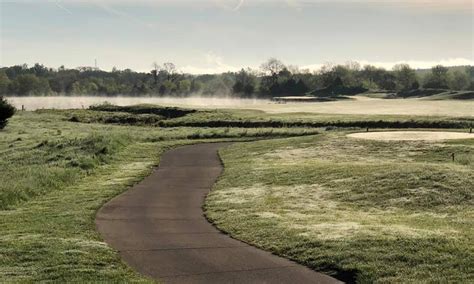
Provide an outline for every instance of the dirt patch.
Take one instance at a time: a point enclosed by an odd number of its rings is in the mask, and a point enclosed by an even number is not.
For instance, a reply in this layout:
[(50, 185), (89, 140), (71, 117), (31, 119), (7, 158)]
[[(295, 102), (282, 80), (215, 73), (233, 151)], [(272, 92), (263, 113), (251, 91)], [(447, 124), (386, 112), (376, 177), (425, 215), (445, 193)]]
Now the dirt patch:
[(474, 139), (474, 133), (449, 132), (427, 131), (389, 131), (387, 132), (371, 132), (355, 133), (347, 135), (348, 137), (355, 138), (372, 140), (391, 141), (417, 141), (421, 140), (430, 141), (449, 140), (458, 139)]

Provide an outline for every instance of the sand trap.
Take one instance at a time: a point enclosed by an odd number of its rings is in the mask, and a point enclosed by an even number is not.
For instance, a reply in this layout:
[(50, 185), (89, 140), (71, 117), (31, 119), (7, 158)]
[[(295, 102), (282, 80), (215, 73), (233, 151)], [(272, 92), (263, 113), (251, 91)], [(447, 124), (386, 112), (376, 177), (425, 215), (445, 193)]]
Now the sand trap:
[(431, 141), (444, 140), (463, 139), (467, 139), (474, 138), (474, 133), (448, 132), (422, 131), (390, 131), (386, 132), (369, 132), (355, 133), (347, 135), (349, 137), (355, 138), (372, 140), (391, 141), (413, 141), (424, 140)]

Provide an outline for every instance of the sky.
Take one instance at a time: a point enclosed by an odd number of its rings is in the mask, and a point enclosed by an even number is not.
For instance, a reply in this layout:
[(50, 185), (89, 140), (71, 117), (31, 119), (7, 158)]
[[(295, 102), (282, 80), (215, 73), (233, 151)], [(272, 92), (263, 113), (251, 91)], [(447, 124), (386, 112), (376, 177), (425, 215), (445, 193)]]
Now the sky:
[(138, 71), (149, 71), (154, 63), (173, 62), (184, 73), (216, 73), (239, 70), (246, 67), (257, 68), (270, 57), (278, 58), (287, 64), (315, 70), (325, 63), (341, 64), (350, 61), (357, 61), (363, 64), (372, 64), (389, 69), (396, 63), (407, 63), (416, 68), (428, 68), (436, 64), (451, 65), (474, 65), (473, 1), (469, 0), (192, 0), (0, 0), (0, 67), (26, 63), (30, 65), (38, 62), (49, 67), (65, 66), (71, 68), (82, 66), (94, 66), (95, 59), (99, 68), (105, 70), (129, 68)]

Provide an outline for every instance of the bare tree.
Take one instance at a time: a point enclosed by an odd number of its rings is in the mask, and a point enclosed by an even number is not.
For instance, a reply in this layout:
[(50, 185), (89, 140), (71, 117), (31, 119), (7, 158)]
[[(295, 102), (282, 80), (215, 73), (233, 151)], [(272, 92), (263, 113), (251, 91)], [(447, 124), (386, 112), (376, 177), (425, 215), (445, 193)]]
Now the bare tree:
[(168, 62), (163, 64), (163, 68), (161, 70), (165, 72), (167, 75), (167, 80), (169, 81), (173, 81), (177, 78), (178, 72), (177, 68), (176, 68), (175, 64), (171, 63), (172, 62)]
[(269, 60), (264, 63), (260, 66), (263, 72), (271, 77), (271, 81), (274, 85), (278, 80), (278, 74), (287, 67), (279, 60), (275, 58), (270, 58)]
[(279, 60), (275, 58), (270, 58), (270, 59), (261, 65), (261, 67), (260, 67), (263, 71), (271, 76), (275, 76), (276, 75), (285, 68), (285, 65)]
[(151, 74), (152, 74), (154, 79), (154, 83), (157, 84), (158, 78), (158, 73), (161, 68), (155, 61), (152, 65), (153, 70), (152, 68)]

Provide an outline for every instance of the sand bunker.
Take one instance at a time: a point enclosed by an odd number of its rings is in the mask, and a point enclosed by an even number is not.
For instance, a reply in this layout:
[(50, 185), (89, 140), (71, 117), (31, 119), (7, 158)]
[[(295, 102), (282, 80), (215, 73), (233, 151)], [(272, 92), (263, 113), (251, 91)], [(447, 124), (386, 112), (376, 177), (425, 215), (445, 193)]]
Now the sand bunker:
[(355, 133), (347, 135), (349, 137), (355, 138), (372, 140), (391, 141), (416, 141), (421, 140), (434, 141), (441, 140), (464, 139), (474, 139), (474, 133), (448, 132), (422, 131), (388, 131), (386, 132), (369, 132)]

